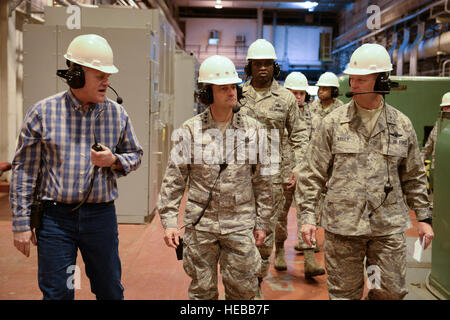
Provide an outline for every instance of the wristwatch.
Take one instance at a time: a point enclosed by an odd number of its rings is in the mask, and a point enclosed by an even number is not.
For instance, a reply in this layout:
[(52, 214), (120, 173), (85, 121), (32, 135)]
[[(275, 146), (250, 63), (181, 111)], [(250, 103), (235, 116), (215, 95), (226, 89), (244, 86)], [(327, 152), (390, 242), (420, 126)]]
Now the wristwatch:
[(424, 219), (422, 220), (417, 221), (419, 222), (424, 222), (430, 224), (428, 225), (432, 225), (432, 218), (431, 217), (429, 218)]
[(118, 157), (116, 156), (115, 155), (116, 159), (112, 165), (111, 164), (110, 168), (112, 171), (117, 169), (117, 168), (120, 163), (120, 161)]

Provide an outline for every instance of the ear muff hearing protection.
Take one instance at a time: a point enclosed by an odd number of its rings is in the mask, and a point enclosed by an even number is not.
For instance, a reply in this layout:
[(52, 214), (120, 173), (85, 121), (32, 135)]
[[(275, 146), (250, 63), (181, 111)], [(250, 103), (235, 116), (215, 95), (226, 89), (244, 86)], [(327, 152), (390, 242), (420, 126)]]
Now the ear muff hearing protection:
[[(251, 72), (252, 61), (250, 59), (245, 67), (244, 66), (244, 71), (247, 77), (247, 79), (252, 75)], [(273, 64), (274, 71), (273, 74), (273, 78), (276, 79), (277, 79), (281, 71), (281, 70), (278, 64), (274, 61)]]
[[(204, 85), (199, 91), (194, 94), (195, 96), (201, 104), (208, 106), (214, 103), (214, 99), (211, 85)], [(238, 102), (243, 98), (242, 87), (236, 85), (237, 93), (237, 98)]]
[(211, 85), (205, 85), (207, 86), (203, 86), (195, 95), (199, 102), (204, 105), (208, 106), (212, 104), (214, 99), (213, 98), (212, 88)]
[(331, 97), (333, 98), (337, 98), (339, 95), (339, 88), (335, 87), (331, 87)]
[(378, 74), (374, 87), (374, 91), (384, 91), (388, 92), (390, 91), (391, 83), (389, 79), (389, 73), (387, 72), (383, 72), (379, 74)]
[(307, 92), (306, 91), (305, 98), (304, 102), (309, 102), (311, 98), (311, 95)]
[(85, 83), (85, 75), (81, 65), (75, 63), (71, 63), (67, 72), (66, 75), (67, 84), (73, 89), (79, 89), (84, 87)]

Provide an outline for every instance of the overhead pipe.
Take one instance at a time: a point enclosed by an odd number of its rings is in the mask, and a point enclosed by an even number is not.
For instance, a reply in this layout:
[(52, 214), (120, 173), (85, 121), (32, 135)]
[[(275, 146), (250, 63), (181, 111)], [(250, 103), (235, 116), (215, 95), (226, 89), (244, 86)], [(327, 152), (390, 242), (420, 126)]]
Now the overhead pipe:
[[(450, 54), (450, 30), (438, 36), (425, 40), (420, 41), (418, 48), (418, 59), (424, 59), (438, 55), (438, 51), (440, 51), (444, 54)], [(404, 61), (409, 61), (411, 53), (410, 47), (403, 52), (403, 57)], [(393, 57), (394, 62), (398, 58), (398, 53), (394, 52)]]
[(418, 47), (424, 36), (425, 30), (425, 22), (422, 22), (418, 24), (418, 25), (416, 38), (409, 48), (410, 55), (409, 64), (409, 75), (411, 76), (415, 76), (417, 75), (418, 55)]
[(130, 5), (131, 6), (135, 8), (140, 9), (138, 5), (132, 0), (128, 0), (128, 2)]
[(403, 75), (403, 68), (404, 56), (403, 54), (407, 47), (409, 42), (410, 32), (409, 27), (405, 27), (403, 30), (403, 39), (402, 44), (401, 44), (397, 53), (397, 71), (396, 75), (399, 76)]
[(392, 35), (392, 45), (389, 51), (388, 52), (391, 58), (391, 61), (395, 62), (393, 55), (394, 57), (394, 52), (397, 48), (398, 40), (398, 33), (396, 32), (396, 28), (394, 28), (394, 31)]
[(98, 6), (97, 5), (93, 5), (89, 4), (80, 3), (76, 0), (64, 0), (64, 2), (68, 2), (71, 5), (75, 5), (80, 7), (93, 8), (98, 8)]
[(439, 36), (429, 39), (420, 43), (418, 48), (419, 52), (419, 58), (422, 59), (437, 55), (438, 51), (448, 54), (450, 53), (450, 30), (449, 32), (444, 33)]
[(275, 47), (276, 36), (277, 20), (277, 11), (274, 11), (273, 14), (273, 21), (272, 25), (273, 23), (272, 34), (272, 43)]
[(262, 38), (263, 38), (263, 13), (264, 9), (262, 8), (258, 8), (257, 11), (257, 39)]
[[(415, 13), (400, 20), (391, 23), (371, 33), (361, 37), (337, 49), (333, 50), (332, 55), (336, 54), (341, 51), (365, 41), (365, 40), (374, 36), (379, 33), (384, 31), (394, 26), (401, 24), (414, 18), (429, 10), (432, 10), (435, 6), (445, 5), (446, 12), (448, 12), (447, 6), (448, 0), (442, 0), (433, 3), (419, 11)], [(338, 38), (343, 36), (341, 34)]]
[(289, 70), (289, 62), (288, 53), (289, 35), (289, 28), (287, 27), (285, 27), (285, 32), (284, 47), (282, 65), (282, 69), (285, 70)]

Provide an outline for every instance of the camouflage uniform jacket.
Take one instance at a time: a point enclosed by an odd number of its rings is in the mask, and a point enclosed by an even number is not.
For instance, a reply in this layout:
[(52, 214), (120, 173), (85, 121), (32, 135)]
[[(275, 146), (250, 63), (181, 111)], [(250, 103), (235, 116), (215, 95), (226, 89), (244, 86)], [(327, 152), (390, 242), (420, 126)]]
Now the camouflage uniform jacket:
[[(358, 114), (353, 101), (337, 109), (324, 118), (309, 145), (304, 161), (301, 165), (296, 197), (301, 210), (301, 224), (315, 224), (315, 208), (320, 191), (328, 179), (328, 190), (325, 200), (321, 225), (329, 232), (344, 235), (386, 235), (403, 232), (412, 226), (407, 205), (415, 212), (419, 221), (431, 217), (431, 213), (426, 188), (426, 173), (420, 156), (416, 134), (409, 118), (391, 106), (386, 105), (387, 121), (383, 110), (370, 137)], [(387, 181), (387, 164), (385, 156), (388, 159), (390, 182), (394, 188), (383, 203), (385, 197), (384, 188)], [(389, 126), (389, 139), (388, 137), (387, 122)], [(402, 196), (406, 196), (406, 204)]]
[[(291, 145), (288, 141), (285, 148), (282, 149), (282, 161), (281, 174), (283, 181), (286, 181), (290, 176), (296, 165), (295, 156)], [(299, 110), (299, 115), (300, 119), (304, 122), (307, 128), (308, 142), (310, 141), (315, 130), (320, 122), (321, 118), (315, 114), (311, 113), (309, 103), (304, 103), (303, 107), (303, 111)], [(288, 140), (288, 133), (286, 129), (284, 131), (284, 139)]]
[[(242, 106), (241, 111), (258, 120), (269, 130), (274, 129), (278, 129), (281, 162), (283, 162), (282, 157), (284, 148), (288, 148), (288, 142), (292, 146), (295, 157), (295, 164), (298, 165), (308, 142), (308, 133), (306, 123), (300, 119), (297, 102), (294, 95), (287, 89), (279, 85), (277, 81), (273, 80), (270, 88), (267, 94), (260, 98), (258, 98), (257, 94), (250, 81), (248, 81), (242, 85), (244, 99), (241, 100)], [(275, 165), (279, 167), (273, 171), (272, 181), (275, 183), (282, 183), (281, 168), (280, 164)], [(269, 145), (271, 142), (270, 132), (268, 132)], [(283, 136), (285, 128), (287, 131), (287, 137)]]
[[(188, 189), (186, 206), (184, 216), (184, 224), (192, 223), (197, 220), (208, 201), (210, 190), (214, 185), (211, 201), (205, 213), (194, 229), (197, 230), (223, 234), (250, 228), (268, 231), (272, 208), (271, 179), (270, 174), (264, 175), (260, 174), (263, 167), (259, 162), (255, 164), (250, 164), (247, 157), (245, 162), (229, 161), (228, 167), (222, 172), (214, 187), (215, 180), (219, 176), (220, 162), (205, 161), (205, 154), (199, 162), (194, 159), (195, 148), (194, 141), (195, 134), (202, 134), (201, 143), (197, 145), (202, 153), (211, 144), (205, 144), (205, 130), (218, 128), (214, 121), (209, 108), (202, 113), (186, 121), (181, 128), (190, 133), (187, 141), (191, 151), (190, 156), (190, 164), (178, 163), (183, 161), (174, 161), (173, 150), (170, 157), (162, 184), (157, 206), (161, 219), (163, 227), (177, 227), (177, 219), (180, 203), (187, 185)], [(229, 125), (228, 129), (256, 129), (255, 137), (262, 124), (248, 116), (236, 113)], [(248, 150), (248, 141), (240, 143), (234, 143), (236, 147), (244, 147)], [(227, 160), (232, 153), (227, 150)], [(225, 150), (225, 140), (222, 145)], [(224, 140), (227, 133), (223, 135)]]
[(310, 111), (315, 114), (319, 116), (321, 118), (323, 118), (330, 113), (336, 109), (345, 104), (340, 100), (334, 97), (334, 100), (332, 104), (325, 109), (324, 109), (320, 99), (317, 99), (310, 103)]
[(435, 159), (435, 147), (437, 139), (437, 137), (438, 121), (436, 121), (432, 130), (429, 135), (429, 136), (425, 145), (422, 149), (421, 152), (422, 159), (423, 161), (428, 160), (431, 154), (431, 168), (434, 169)]
[(300, 117), (300, 118), (304, 120), (307, 126), (308, 130), (308, 137), (309, 137), (308, 141), (310, 141), (311, 140), (314, 133), (320, 123), (322, 118), (318, 115), (312, 112), (311, 109), (311, 103), (307, 103), (303, 105), (305, 106), (304, 107), (303, 111), (299, 111)]

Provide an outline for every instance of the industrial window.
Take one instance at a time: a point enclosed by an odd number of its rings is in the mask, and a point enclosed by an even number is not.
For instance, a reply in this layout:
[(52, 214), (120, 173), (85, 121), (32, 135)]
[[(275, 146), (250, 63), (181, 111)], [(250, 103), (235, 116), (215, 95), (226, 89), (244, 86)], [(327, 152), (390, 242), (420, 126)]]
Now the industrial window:
[(210, 33), (208, 41), (209, 46), (210, 45), (218, 45), (219, 41), (219, 31), (215, 30), (211, 30)]
[(319, 58), (322, 61), (331, 61), (331, 34), (329, 33), (321, 33), (320, 36)]

